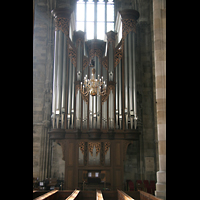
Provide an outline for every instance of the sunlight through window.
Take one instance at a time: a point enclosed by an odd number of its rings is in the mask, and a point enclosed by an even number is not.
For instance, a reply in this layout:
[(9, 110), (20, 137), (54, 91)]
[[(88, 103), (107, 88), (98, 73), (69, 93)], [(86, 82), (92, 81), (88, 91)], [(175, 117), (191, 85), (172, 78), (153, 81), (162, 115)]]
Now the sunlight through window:
[(110, 31), (114, 31), (114, 4), (113, 0), (79, 0), (77, 1), (76, 12), (76, 31), (80, 30), (86, 32), (86, 40), (97, 39), (104, 40), (105, 34), (106, 32)]

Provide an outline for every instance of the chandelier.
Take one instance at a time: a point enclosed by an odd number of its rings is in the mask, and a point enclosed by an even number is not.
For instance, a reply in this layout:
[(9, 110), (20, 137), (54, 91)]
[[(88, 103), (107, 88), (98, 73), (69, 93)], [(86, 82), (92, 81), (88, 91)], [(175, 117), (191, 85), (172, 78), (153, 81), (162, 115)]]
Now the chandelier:
[(99, 95), (104, 96), (106, 95), (106, 89), (107, 87), (105, 81), (103, 81), (103, 75), (100, 79), (100, 75), (98, 75), (98, 79), (93, 78), (95, 77), (95, 68), (93, 68), (95, 64), (94, 60), (91, 60), (91, 62), (89, 66), (93, 69), (92, 70), (91, 79), (88, 79), (87, 76), (87, 74), (84, 78), (84, 83), (81, 82), (80, 92), (85, 96), (88, 96), (90, 94), (92, 96), (97, 96), (95, 95), (101, 96)]

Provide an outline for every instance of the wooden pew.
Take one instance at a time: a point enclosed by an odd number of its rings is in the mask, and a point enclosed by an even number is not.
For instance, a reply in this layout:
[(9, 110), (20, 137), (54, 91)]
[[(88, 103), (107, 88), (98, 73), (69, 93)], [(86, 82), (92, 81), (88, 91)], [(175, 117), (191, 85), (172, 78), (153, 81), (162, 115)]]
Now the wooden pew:
[(140, 200), (163, 200), (161, 199), (156, 197), (150, 194), (143, 191), (138, 190), (140, 193)]
[(43, 199), (47, 200), (50, 200), (52, 196), (56, 194), (58, 191), (59, 190), (53, 190), (51, 191), (46, 193), (34, 199), (35, 200), (45, 200)]
[(74, 190), (72, 194), (68, 197), (64, 200), (74, 200), (77, 196), (79, 194), (80, 190)]
[(96, 200), (104, 200), (103, 197), (101, 190), (96, 190)]
[(33, 199), (34, 199), (50, 191), (48, 190), (33, 190)]
[(117, 190), (118, 194), (118, 200), (134, 200), (134, 199), (124, 192), (120, 190)]

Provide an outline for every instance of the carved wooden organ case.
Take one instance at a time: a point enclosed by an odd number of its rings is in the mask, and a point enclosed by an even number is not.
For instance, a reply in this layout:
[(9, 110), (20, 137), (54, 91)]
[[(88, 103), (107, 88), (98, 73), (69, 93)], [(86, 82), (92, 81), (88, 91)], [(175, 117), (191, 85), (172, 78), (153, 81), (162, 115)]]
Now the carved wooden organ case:
[[(63, 160), (65, 160), (65, 189), (73, 189), (79, 187), (82, 182), (88, 177), (88, 173), (99, 173), (99, 177), (105, 182), (109, 183), (111, 188), (122, 188), (123, 178), (123, 162), (128, 144), (133, 140), (139, 140), (139, 136), (138, 123), (140, 115), (138, 115), (137, 108), (138, 103), (136, 81), (135, 41), (136, 27), (136, 21), (140, 14), (134, 10), (128, 10), (120, 11), (122, 26), (122, 39), (118, 44), (116, 40), (118, 33), (111, 31), (106, 34), (107, 38), (107, 42), (97, 39), (85, 41), (85, 33), (81, 31), (74, 32), (71, 40), (69, 36), (69, 29), (71, 12), (68, 8), (52, 10), (52, 15), (54, 16), (55, 28), (54, 59), (53, 76), (52, 110), (51, 121), (52, 129), (49, 133), (50, 139), (54, 139), (62, 146), (63, 154)], [(89, 66), (91, 60), (95, 60), (95, 76), (101, 75), (107, 83), (107, 95), (103, 96), (84, 96), (80, 91), (80, 83), (86, 74), (90, 79), (91, 73), (91, 69)]]

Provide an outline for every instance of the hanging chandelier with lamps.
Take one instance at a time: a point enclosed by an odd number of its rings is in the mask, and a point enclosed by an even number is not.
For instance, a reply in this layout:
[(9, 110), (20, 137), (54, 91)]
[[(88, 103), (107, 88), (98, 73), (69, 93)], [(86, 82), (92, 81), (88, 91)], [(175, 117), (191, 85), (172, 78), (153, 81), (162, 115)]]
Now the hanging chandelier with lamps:
[(107, 86), (105, 81), (103, 81), (103, 75), (100, 79), (100, 75), (98, 75), (98, 79), (95, 79), (95, 67), (94, 69), (95, 64), (94, 60), (91, 60), (91, 62), (89, 66), (93, 69), (92, 70), (91, 79), (88, 79), (87, 74), (84, 78), (84, 82), (81, 82), (80, 93), (81, 91), (82, 95), (87, 96), (90, 94), (92, 96), (105, 96), (106, 94), (106, 92)]

